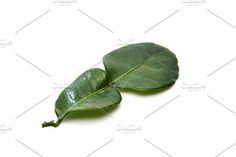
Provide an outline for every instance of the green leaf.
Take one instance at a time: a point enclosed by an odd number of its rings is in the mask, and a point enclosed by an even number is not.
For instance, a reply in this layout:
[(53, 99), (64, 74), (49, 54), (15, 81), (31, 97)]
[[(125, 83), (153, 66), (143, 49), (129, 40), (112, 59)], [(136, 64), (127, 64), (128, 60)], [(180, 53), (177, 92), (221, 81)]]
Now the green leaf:
[(109, 83), (113, 84), (117, 87), (127, 89), (131, 89), (137, 91), (151, 91), (170, 86), (175, 83), (178, 77), (179, 73), (178, 62), (176, 56), (170, 50), (166, 48), (153, 43), (138, 43), (122, 47), (111, 52), (103, 57), (103, 62), (109, 79)]
[(175, 83), (179, 75), (179, 70), (177, 58), (169, 49), (153, 43), (138, 43), (122, 47), (111, 52), (103, 57), (103, 62), (106, 72), (103, 70), (98, 68), (89, 70), (80, 75), (76, 80), (61, 92), (55, 104), (55, 110), (57, 117), (57, 121), (43, 122), (42, 127), (52, 126), (57, 127), (62, 121), (66, 115), (73, 111), (84, 110), (101, 110), (110, 107), (115, 106), (121, 102), (121, 96), (117, 88), (131, 89), (135, 91), (140, 91), (145, 92), (158, 90), (162, 88), (168, 87)]
[(84, 110), (101, 110), (108, 107), (114, 106), (120, 103), (121, 99), (121, 96), (118, 90), (108, 84), (108, 79), (105, 71), (101, 69), (96, 68), (87, 71), (82, 74), (71, 84), (62, 91), (56, 101), (55, 106), (55, 111), (58, 118), (56, 122), (52, 121), (48, 122), (43, 122), (42, 127), (52, 126), (57, 127), (61, 122), (65, 116), (69, 113), (73, 111)]

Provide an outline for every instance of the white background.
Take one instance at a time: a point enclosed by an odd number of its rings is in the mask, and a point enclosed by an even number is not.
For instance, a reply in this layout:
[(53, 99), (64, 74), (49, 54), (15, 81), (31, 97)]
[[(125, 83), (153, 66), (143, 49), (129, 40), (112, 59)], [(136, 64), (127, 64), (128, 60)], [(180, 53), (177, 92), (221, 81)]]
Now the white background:
[[(89, 0), (69, 1), (49, 1), (23, 0), (19, 1), (7, 0), (0, 0), (0, 69), (1, 73), (0, 82), (0, 93), (1, 97), (0, 110), (0, 156), (9, 157), (21, 156), (32, 157), (42, 156), (47, 157), (59, 156), (82, 157), (134, 156), (141, 157), (145, 156), (152, 157), (214, 157), (218, 156), (227, 157), (236, 157), (236, 108), (235, 97), (236, 77), (235, 73), (236, 65), (235, 56), (236, 48), (235, 44), (236, 38), (236, 3), (232, 0), (197, 0), (193, 1), (165, 0), (121, 0), (117, 1), (105, 0), (93, 1)], [(116, 48), (129, 44), (143, 41), (154, 42), (169, 48), (177, 55), (179, 61), (180, 75), (175, 85), (170, 89), (161, 93), (150, 95), (137, 95), (130, 93), (122, 92), (123, 100), (117, 109), (107, 115), (91, 118), (84, 116), (72, 116), (68, 118), (57, 128), (41, 128), (41, 122), (56, 119), (54, 112), (54, 103), (61, 90), (83, 72), (94, 66), (102, 68), (102, 63), (98, 64), (104, 55)]]

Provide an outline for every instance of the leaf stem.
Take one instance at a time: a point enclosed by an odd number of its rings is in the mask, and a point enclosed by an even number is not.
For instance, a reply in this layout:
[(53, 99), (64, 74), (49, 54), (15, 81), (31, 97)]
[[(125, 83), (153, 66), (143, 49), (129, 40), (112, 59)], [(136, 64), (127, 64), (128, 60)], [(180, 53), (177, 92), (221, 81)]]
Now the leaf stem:
[(54, 120), (48, 122), (44, 121), (41, 126), (42, 126), (42, 128), (51, 126), (54, 127), (58, 127), (62, 121), (62, 119), (58, 119), (55, 123)]

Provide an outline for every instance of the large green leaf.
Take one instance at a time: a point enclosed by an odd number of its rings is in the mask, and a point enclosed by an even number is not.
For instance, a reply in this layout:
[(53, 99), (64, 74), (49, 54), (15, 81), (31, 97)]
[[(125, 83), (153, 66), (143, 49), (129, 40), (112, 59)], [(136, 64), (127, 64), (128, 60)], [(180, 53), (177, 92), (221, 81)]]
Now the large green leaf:
[(57, 117), (57, 121), (43, 122), (42, 127), (52, 126), (57, 127), (69, 112), (81, 110), (99, 110), (119, 104), (121, 100), (121, 96), (117, 88), (131, 89), (137, 91), (152, 91), (171, 86), (177, 80), (179, 73), (178, 62), (176, 56), (169, 49), (153, 43), (139, 43), (122, 47), (111, 52), (103, 57), (103, 61), (106, 72), (104, 70), (96, 68), (87, 71), (81, 75), (71, 84), (61, 92), (55, 104), (55, 110)]
[(116, 105), (121, 101), (121, 96), (118, 90), (115, 88), (108, 85), (108, 79), (105, 71), (101, 69), (95, 68), (97, 69), (92, 69), (87, 71), (82, 74), (71, 84), (62, 91), (56, 101), (55, 106), (55, 111), (58, 118), (56, 122), (52, 121), (48, 122), (44, 122), (42, 125), (43, 127), (52, 126), (57, 127), (61, 122), (65, 116), (69, 113), (73, 111), (82, 110), (102, 110), (102, 109)]
[(136, 91), (151, 91), (170, 86), (177, 80), (179, 71), (177, 58), (170, 50), (166, 48), (153, 43), (138, 43), (122, 47), (111, 52), (103, 57), (103, 62), (109, 79), (109, 83), (114, 85), (119, 88), (132, 89)]

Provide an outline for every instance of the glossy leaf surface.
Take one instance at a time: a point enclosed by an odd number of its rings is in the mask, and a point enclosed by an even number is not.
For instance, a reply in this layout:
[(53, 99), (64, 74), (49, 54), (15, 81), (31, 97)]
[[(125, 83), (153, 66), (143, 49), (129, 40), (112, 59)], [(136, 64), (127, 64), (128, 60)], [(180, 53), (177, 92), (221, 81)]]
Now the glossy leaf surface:
[(117, 87), (121, 88), (130, 89), (137, 91), (151, 91), (170, 86), (176, 81), (179, 75), (178, 61), (174, 53), (173, 53), (168, 49), (153, 43), (138, 43), (122, 47), (111, 52), (103, 57), (103, 62), (109, 79), (109, 83), (113, 84)]
[(104, 70), (96, 68), (97, 69), (92, 69), (85, 72), (81, 75), (71, 84), (62, 91), (56, 101), (55, 106), (55, 111), (58, 118), (57, 122), (52, 121), (48, 122), (45, 122), (41, 125), (44, 127), (49, 126), (53, 126), (55, 127), (59, 125), (65, 116), (69, 113), (73, 111), (82, 110), (99, 110), (116, 105), (121, 101), (121, 97), (119, 91), (115, 88), (108, 86), (108, 81), (106, 73)]
[(86, 110), (101, 110), (110, 107), (115, 106), (121, 102), (121, 96), (117, 88), (129, 89), (144, 92), (155, 91), (170, 86), (175, 83), (179, 75), (178, 61), (174, 53), (172, 53), (169, 49), (153, 43), (136, 43), (138, 44), (133, 44), (122, 47), (111, 52), (103, 57), (103, 63), (106, 71), (97, 68), (88, 70), (81, 75), (71, 84), (61, 92), (55, 104), (55, 110), (57, 117), (57, 121), (43, 122), (42, 127), (52, 126), (56, 127), (59, 125), (66, 115), (73, 111)]

